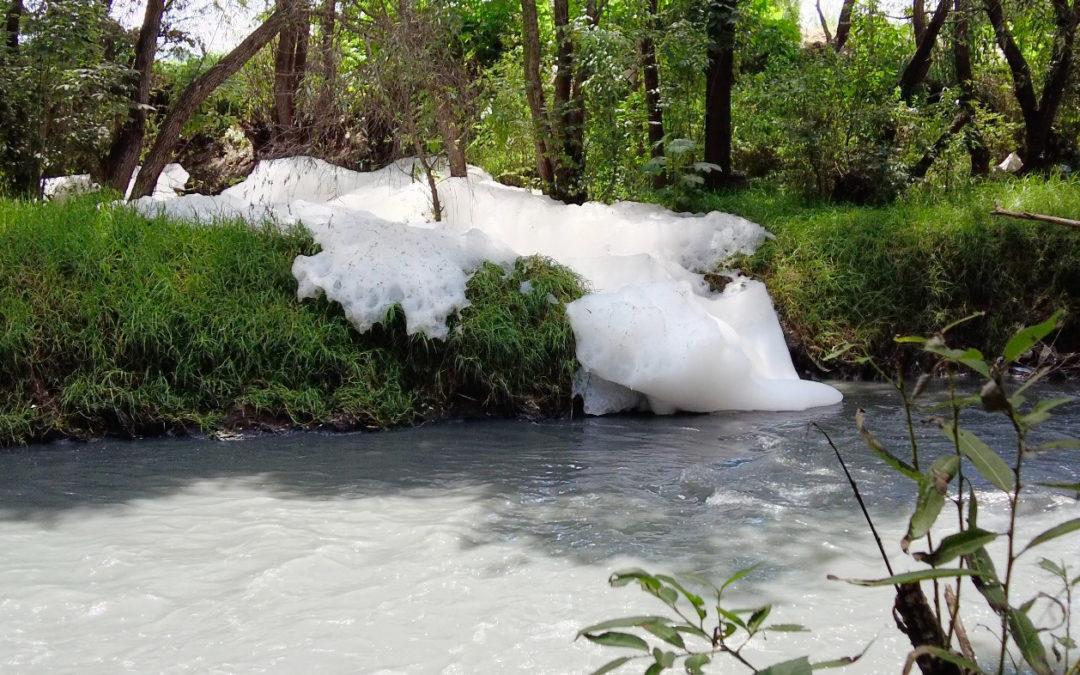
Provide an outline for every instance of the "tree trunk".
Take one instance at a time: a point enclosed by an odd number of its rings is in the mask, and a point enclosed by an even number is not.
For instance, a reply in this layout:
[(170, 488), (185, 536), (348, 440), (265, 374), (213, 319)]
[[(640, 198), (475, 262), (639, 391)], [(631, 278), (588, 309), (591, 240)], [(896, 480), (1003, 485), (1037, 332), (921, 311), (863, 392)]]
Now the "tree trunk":
[(556, 40), (556, 65), (551, 116), (553, 135), (556, 141), (556, 155), (552, 158), (555, 172), (555, 197), (567, 203), (583, 203), (586, 198), (583, 181), (584, 163), (583, 125), (584, 121), (583, 98), (580, 82), (575, 80), (574, 50), (568, 0), (553, 0), (553, 18)]
[(20, 20), (25, 10), (23, 0), (12, 0), (11, 4), (6, 13), (5, 22), (5, 33), (3, 42), (9, 51), (13, 53), (18, 52), (20, 33)]
[[(640, 44), (647, 116), (647, 132), (650, 158), (657, 158), (664, 156), (663, 140), (664, 136), (663, 117), (660, 94), (659, 75), (652, 32), (657, 29), (658, 0), (649, 0), (648, 9), (650, 15), (648, 30)], [(652, 183), (654, 188), (659, 189), (665, 185), (665, 173), (661, 171), (653, 176)]]
[(179, 138), (183, 126), (207, 97), (231, 76), (241, 69), (248, 60), (278, 34), (288, 17), (278, 10), (229, 53), (208, 70), (197, 78), (186, 88), (173, 108), (166, 117), (138, 175), (131, 195), (132, 199), (149, 195), (152, 191)]
[(820, 0), (816, 0), (815, 7), (821, 28), (827, 45), (833, 45), (833, 37), (831, 33), (826, 19), (821, 8)]
[(851, 22), (851, 17), (854, 5), (854, 0), (844, 0), (838, 20), (835, 37), (834, 48), (837, 53), (842, 50), (850, 34)]
[(547, 141), (550, 137), (550, 126), (547, 116), (543, 85), (540, 75), (540, 49), (538, 21), (535, 0), (520, 0), (523, 12), (523, 35), (524, 71), (526, 82), (526, 92), (533, 122), (533, 133), (538, 175), (544, 187), (544, 191), (550, 193), (554, 184), (554, 171), (548, 152)]
[(1041, 100), (1036, 97), (1030, 67), (1016, 43), (1006, 22), (1000, 0), (984, 0), (984, 8), (994, 30), (997, 43), (1003, 54), (1012, 74), (1014, 95), (1021, 109), (1025, 123), (1025, 136), (1023, 152), (1024, 172), (1046, 169), (1053, 160), (1047, 154), (1052, 126), (1072, 74), (1072, 61), (1077, 25), (1080, 21), (1080, 2), (1075, 1), (1071, 7), (1067, 0), (1052, 0), (1057, 28), (1049, 68), (1044, 82)]
[(706, 85), (704, 161), (720, 166), (721, 172), (712, 171), (708, 175), (707, 183), (712, 187), (716, 187), (731, 179), (732, 172), (731, 153), (732, 136), (731, 117), (731, 99), (734, 71), (734, 43), (737, 0), (711, 0), (709, 9), (708, 26), (709, 46), (709, 62)]
[(274, 124), (272, 130), (274, 143), (287, 149), (297, 141), (297, 94), (305, 71), (309, 28), (308, 12), (300, 6), (306, 0), (276, 0), (278, 9), (290, 17), (280, 31), (274, 64)]
[[(975, 98), (970, 52), (971, 35), (968, 20), (968, 0), (955, 0), (954, 11), (954, 31), (953, 48), (955, 68), (961, 91), (959, 102), (962, 109), (974, 115), (974, 108), (972, 104)], [(964, 142), (970, 158), (970, 173), (974, 176), (989, 174), (990, 154), (977, 127), (973, 125), (965, 129)]]
[(102, 163), (101, 174), (105, 183), (122, 193), (126, 191), (142, 149), (151, 90), (152, 72), (156, 54), (156, 47), (166, 0), (148, 0), (143, 23), (136, 43), (134, 68), (138, 77), (128, 117), (115, 138), (108, 154)]
[(927, 25), (925, 5), (925, 0), (913, 0), (912, 5), (912, 27), (916, 45), (922, 42), (927, 29)]
[(447, 154), (451, 177), (467, 177), (467, 165), (466, 158), (457, 121), (454, 116), (452, 107), (447, 103), (445, 96), (438, 92), (434, 92), (433, 97), (436, 102), (436, 112), (437, 122)]
[(317, 107), (321, 116), (325, 116), (333, 109), (334, 95), (336, 84), (337, 67), (336, 55), (334, 49), (334, 41), (336, 26), (336, 0), (324, 0), (320, 13), (320, 40), (319, 53), (322, 81), (322, 86), (319, 94)]
[(918, 42), (915, 52), (910, 59), (901, 76), (899, 83), (901, 98), (906, 101), (910, 101), (917, 89), (923, 82), (931, 64), (931, 54), (941, 30), (949, 13), (952, 0), (940, 0), (933, 16), (930, 22), (923, 31), (922, 39)]

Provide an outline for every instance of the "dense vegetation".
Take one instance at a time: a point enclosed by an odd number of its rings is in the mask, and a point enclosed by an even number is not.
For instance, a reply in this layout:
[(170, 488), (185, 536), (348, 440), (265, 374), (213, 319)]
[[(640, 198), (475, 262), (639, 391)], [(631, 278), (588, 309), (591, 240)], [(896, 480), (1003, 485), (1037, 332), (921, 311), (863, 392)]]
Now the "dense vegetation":
[[(124, 208), (103, 207), (89, 197), (59, 205), (0, 201), (0, 442), (0, 446), (48, 437), (159, 433), (170, 430), (297, 426), (366, 427), (413, 423), (453, 413), (487, 411), (527, 415), (552, 414), (570, 404), (564, 395), (574, 372), (573, 339), (560, 306), (547, 301), (549, 293), (566, 302), (581, 294), (574, 275), (539, 258), (520, 259), (512, 273), (488, 265), (469, 284), (468, 295), (473, 304), (454, 320), (460, 327), (446, 343), (405, 335), (401, 318), (388, 317), (384, 329), (361, 335), (326, 300), (297, 302), (290, 267), (295, 256), (312, 253), (315, 245), (303, 231), (278, 232), (237, 223), (197, 228), (160, 219), (147, 220)], [(533, 285), (529, 294), (519, 290), (526, 279)]]

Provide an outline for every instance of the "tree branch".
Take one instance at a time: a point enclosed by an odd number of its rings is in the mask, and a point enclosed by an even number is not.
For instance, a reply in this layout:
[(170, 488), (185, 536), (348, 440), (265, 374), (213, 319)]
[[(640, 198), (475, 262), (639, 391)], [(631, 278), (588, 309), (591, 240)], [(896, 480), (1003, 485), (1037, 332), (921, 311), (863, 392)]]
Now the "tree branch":
[(1080, 228), (1080, 220), (1065, 218), (1054, 216), (1023, 211), (1014, 211), (1003, 209), (999, 203), (995, 201), (995, 207), (989, 214), (993, 216), (1001, 216), (1027, 220), (1042, 221), (1067, 226), (1076, 227)]

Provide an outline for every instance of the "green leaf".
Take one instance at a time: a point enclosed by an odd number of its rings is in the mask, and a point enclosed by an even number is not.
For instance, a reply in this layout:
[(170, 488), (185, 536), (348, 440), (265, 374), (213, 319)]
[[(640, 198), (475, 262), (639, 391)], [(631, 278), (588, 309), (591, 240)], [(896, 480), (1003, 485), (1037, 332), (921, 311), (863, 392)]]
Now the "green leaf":
[(664, 668), (661, 664), (657, 663), (653, 663), (648, 667), (644, 673), (644, 675), (657, 675), (662, 672)]
[(965, 365), (987, 378), (991, 377), (990, 369), (983, 355), (978, 349), (972, 348), (965, 350), (954, 349), (948, 348), (940, 338), (932, 338), (923, 344), (924, 350), (941, 356), (947, 360)]
[(960, 655), (939, 647), (928, 645), (921, 645), (908, 654), (902, 672), (903, 675), (910, 673), (916, 662), (919, 657), (925, 655), (930, 655), (942, 660), (961, 666), (966, 672), (977, 673), (983, 673), (984, 671), (978, 667), (978, 665)]
[(1020, 553), (1020, 556), (1029, 549), (1036, 546), (1069, 533), (1080, 529), (1080, 518), (1075, 518), (1059, 524), (1041, 533), (1034, 538), (1027, 545)]
[(1050, 441), (1042, 444), (1036, 448), (1037, 451), (1052, 450), (1067, 449), (1069, 450), (1080, 449), (1080, 439), (1058, 439), (1060, 440)]
[(954, 455), (948, 455), (935, 461), (931, 466), (926, 475), (921, 478), (915, 511), (910, 518), (908, 531), (901, 543), (902, 549), (907, 552), (910, 542), (927, 534), (935, 522), (943, 506), (948, 487), (959, 466), (959, 458)]
[(809, 632), (811, 630), (800, 624), (773, 624), (765, 627), (765, 630), (776, 632)]
[(591, 675), (603, 675), (612, 671), (620, 667), (629, 661), (633, 659), (633, 657), (620, 657), (609, 662), (591, 673)]
[(865, 655), (872, 645), (875, 640), (871, 640), (861, 652), (853, 656), (847, 656), (832, 660), (812, 664), (812, 669), (816, 670), (823, 669), (827, 669), (845, 667), (859, 661)]
[(671, 607), (675, 606), (678, 600), (678, 593), (672, 588), (664, 586), (656, 592), (657, 597), (659, 598)]
[(962, 428), (958, 429), (958, 437), (953, 435), (953, 425), (945, 423), (942, 427), (944, 435), (957, 443), (960, 453), (968, 459), (980, 474), (998, 488), (1006, 492), (1011, 492), (1015, 484), (1013, 471), (1000, 456), (970, 431)]
[(609, 578), (609, 584), (614, 587), (624, 586), (635, 580), (640, 581), (652, 581), (658, 586), (659, 582), (649, 573), (639, 568), (633, 568), (628, 570), (618, 571), (612, 574)]
[(1000, 614), (1004, 612), (1007, 606), (1007, 599), (1002, 585), (997, 576), (995, 567), (992, 560), (985, 548), (981, 548), (964, 557), (974, 574), (973, 583), (984, 597), (991, 608), (996, 612)]
[(907, 477), (920, 482), (924, 478), (913, 466), (891, 454), (884, 446), (865, 426), (865, 411), (861, 408), (856, 411), (856, 425), (860, 434), (871, 450), (889, 465)]
[(676, 653), (669, 651), (663, 651), (658, 648), (654, 648), (653, 654), (656, 664), (660, 665), (663, 668), (669, 668), (673, 666), (676, 658)]
[(703, 673), (702, 667), (712, 662), (710, 658), (707, 654), (702, 653), (698, 653), (687, 658), (684, 663), (685, 669), (688, 675), (702, 675)]
[(662, 622), (667, 621), (667, 618), (662, 616), (631, 616), (602, 622), (582, 629), (578, 634), (578, 638), (586, 633), (592, 633), (613, 628), (639, 627), (646, 623), (653, 622)]
[(960, 325), (976, 318), (980, 318), (986, 314), (982, 311), (977, 311), (969, 315), (954, 321), (946, 326), (941, 330), (941, 334), (946, 334), (954, 328)]
[(880, 579), (858, 579), (840, 578), (833, 575), (828, 575), (828, 579), (836, 581), (842, 581), (853, 585), (871, 587), (896, 585), (940, 578), (951, 578), (963, 576), (978, 576), (979, 573), (973, 570), (958, 568), (934, 568), (903, 573)]
[(717, 612), (731, 623), (744, 629), (748, 629), (744, 621), (734, 613), (717, 606)]
[(649, 652), (649, 647), (646, 641), (639, 637), (631, 634), (618, 632), (606, 632), (598, 634), (585, 634), (584, 637), (592, 642), (606, 646), (621, 647), (636, 649)]
[(914, 554), (915, 559), (935, 567), (950, 561), (960, 556), (972, 553), (996, 538), (998, 534), (977, 528), (968, 529), (945, 537), (934, 551), (928, 554)]
[(804, 656), (767, 667), (763, 670), (757, 671), (757, 675), (810, 675), (812, 671), (808, 658)]
[(1060, 566), (1046, 558), (1042, 558), (1038, 561), (1038, 565), (1043, 569), (1059, 577), (1066, 577), (1066, 572)]
[(666, 642), (682, 649), (687, 649), (681, 636), (676, 629), (664, 623), (658, 622), (646, 622), (641, 627), (645, 630)]
[(1034, 427), (1050, 418), (1052, 410), (1061, 405), (1073, 402), (1076, 399), (1072, 397), (1057, 397), (1044, 400), (1038, 402), (1033, 410), (1020, 418), (1021, 422), (1028, 427)]
[(1080, 494), (1080, 483), (1067, 483), (1050, 482), (1046, 483), (1038, 483), (1040, 486), (1058, 489), (1062, 489), (1068, 491), (1074, 491)]
[(695, 626), (686, 623), (674, 624), (676, 630), (682, 633), (693, 635), (711, 642), (712, 636)]
[(721, 594), (728, 586), (743, 578), (752, 572), (757, 568), (757, 564), (753, 566), (739, 570), (732, 575), (724, 582), (719, 590)]
[(665, 575), (656, 575), (656, 578), (677, 589), (691, 604), (700, 619), (704, 619), (707, 613), (704, 608), (704, 600), (698, 595), (686, 589), (682, 584), (672, 577)]
[(679, 155), (694, 151), (697, 147), (697, 143), (691, 139), (681, 138), (676, 138), (668, 142), (665, 147), (665, 153), (668, 154)]
[(1064, 312), (1058, 311), (1047, 320), (1039, 324), (1022, 329), (1009, 340), (1003, 352), (1004, 359), (1008, 362), (1012, 363), (1039, 341), (1055, 330), (1063, 317)]
[(1010, 608), (1008, 612), (1008, 619), (1009, 633), (1018, 647), (1024, 659), (1037, 675), (1050, 675), (1052, 671), (1047, 661), (1045, 649), (1039, 638), (1038, 633), (1028, 616), (1023, 612)]
[(770, 613), (771, 611), (771, 605), (765, 605), (752, 613), (747, 623), (748, 630), (752, 633), (757, 632), (761, 625)]

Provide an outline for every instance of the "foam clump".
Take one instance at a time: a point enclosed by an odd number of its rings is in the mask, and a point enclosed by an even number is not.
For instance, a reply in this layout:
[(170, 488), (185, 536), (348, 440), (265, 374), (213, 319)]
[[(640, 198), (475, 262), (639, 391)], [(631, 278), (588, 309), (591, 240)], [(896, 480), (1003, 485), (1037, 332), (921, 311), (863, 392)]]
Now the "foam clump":
[(837, 403), (842, 396), (830, 386), (798, 379), (764, 284), (735, 275), (722, 293), (710, 292), (703, 276), (737, 253), (751, 253), (769, 234), (757, 224), (727, 213), (678, 214), (654, 205), (632, 203), (567, 205), (531, 191), (497, 184), (484, 171), (471, 167), (467, 178), (441, 178), (438, 188), (443, 220), (433, 223), (431, 193), (414, 160), (406, 159), (374, 172), (358, 173), (305, 156), (260, 162), (248, 179), (215, 197), (192, 195), (169, 199), (150, 197), (133, 202), (141, 213), (161, 212), (190, 221), (208, 222), (222, 218), (304, 225), (323, 249), (313, 256), (299, 256), (292, 265), (300, 299), (324, 295), (342, 305), (348, 318), (361, 332), (370, 329), (396, 304), (405, 312), (408, 331), (445, 339), (448, 317), (466, 306), (465, 284), (485, 260), (508, 266), (517, 256), (541, 254), (574, 269), (594, 291), (567, 306), (582, 369), (575, 387), (590, 415), (642, 408), (656, 412), (736, 410), (798, 410)]
[[(74, 195), (100, 189), (100, 185), (93, 181), (89, 174), (78, 174), (76, 175), (47, 178), (42, 181), (42, 194), (45, 199), (61, 200)], [(157, 201), (172, 200), (184, 191), (190, 175), (180, 164), (170, 163), (164, 167), (150, 199)], [(125, 192), (125, 197), (130, 196), (140, 167), (136, 167)]]

